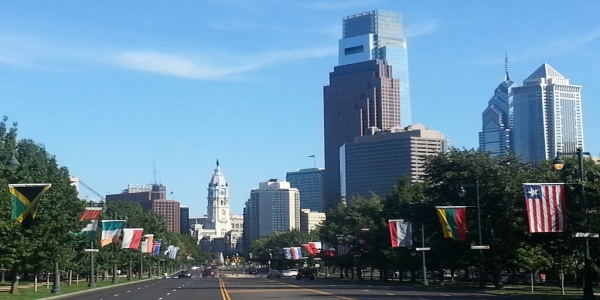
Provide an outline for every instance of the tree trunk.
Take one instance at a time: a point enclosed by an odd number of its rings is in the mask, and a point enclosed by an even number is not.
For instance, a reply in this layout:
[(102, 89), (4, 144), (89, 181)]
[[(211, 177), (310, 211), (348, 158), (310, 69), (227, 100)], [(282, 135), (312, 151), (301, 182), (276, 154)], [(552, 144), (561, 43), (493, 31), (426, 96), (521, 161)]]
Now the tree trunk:
[(46, 288), (49, 289), (50, 287), (50, 276), (49, 272), (46, 272)]
[(11, 269), (12, 277), (12, 281), (11, 285), (10, 294), (19, 294), (18, 276), (18, 272), (17, 268), (13, 266), (12, 271)]
[(561, 291), (564, 296), (565, 294), (564, 281), (565, 277), (564, 272), (565, 271), (561, 270), (559, 276), (561, 284)]
[(534, 272), (532, 269), (530, 272), (530, 279), (531, 289), (531, 293), (535, 292), (534, 291)]
[(34, 276), (34, 291), (37, 292), (38, 290), (38, 276), (36, 273)]
[(4, 283), (5, 281), (5, 270), (2, 270), (0, 274), (0, 282)]
[(68, 273), (68, 286), (71, 286), (72, 284), (72, 270), (69, 270)]

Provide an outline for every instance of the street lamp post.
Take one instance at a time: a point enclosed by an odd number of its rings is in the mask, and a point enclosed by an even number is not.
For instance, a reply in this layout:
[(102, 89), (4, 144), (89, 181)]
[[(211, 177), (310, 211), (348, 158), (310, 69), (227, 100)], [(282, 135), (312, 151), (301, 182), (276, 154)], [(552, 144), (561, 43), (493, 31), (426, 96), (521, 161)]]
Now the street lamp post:
[(61, 294), (62, 292), (60, 286), (60, 275), (59, 264), (57, 260), (55, 263), (55, 266), (54, 279), (53, 286), (51, 292), (51, 293), (56, 294)]
[[(475, 246), (471, 246), (471, 249), (475, 249), (479, 250), (479, 267), (478, 274), (479, 272), (478, 279), (478, 290), (482, 291), (486, 289), (484, 269), (483, 262), (484, 255), (483, 254), (483, 249), (489, 249), (489, 246), (483, 245), (482, 238), (481, 220), (480, 201), (480, 185), (478, 180), (475, 184), (476, 190), (476, 203), (477, 215), (478, 233), (479, 245)], [(467, 193), (461, 185), (461, 189), (459, 193), (461, 197)]]
[(5, 165), (6, 168), (11, 171), (15, 171), (19, 166), (20, 164), (13, 153), (0, 153), (0, 159), (5, 160), (8, 156), (9, 158)]
[[(557, 155), (553, 162), (553, 165), (556, 170), (562, 170), (565, 164), (564, 160), (562, 159), (561, 155), (575, 155), (578, 159), (581, 191), (581, 200), (584, 207), (584, 223), (585, 229), (588, 229), (587, 218), (588, 210), (587, 212), (588, 205), (585, 199), (585, 193), (584, 184), (585, 180), (584, 161), (584, 155), (592, 156), (589, 152), (584, 152), (580, 146), (574, 153), (565, 153), (557, 152)], [(584, 283), (582, 299), (586, 300), (591, 299), (596, 299), (593, 289), (591, 268), (589, 247), (589, 237), (598, 237), (598, 234), (584, 233), (576, 233), (575, 237), (585, 237), (585, 248), (584, 271)]]

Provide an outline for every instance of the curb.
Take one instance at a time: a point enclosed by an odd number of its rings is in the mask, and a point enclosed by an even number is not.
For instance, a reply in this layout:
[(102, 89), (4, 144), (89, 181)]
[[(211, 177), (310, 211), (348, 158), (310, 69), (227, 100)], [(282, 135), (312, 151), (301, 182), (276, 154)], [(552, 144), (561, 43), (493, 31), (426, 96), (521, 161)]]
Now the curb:
[[(111, 285), (102, 287), (91, 288), (86, 290), (68, 293), (52, 296), (43, 298), (39, 298), (44, 300), (49, 299), (60, 299), (65, 297), (69, 297), (75, 295), (90, 293), (91, 292), (101, 290), (113, 288), (119, 286), (123, 286), (137, 283), (156, 279), (160, 279), (163, 277), (150, 277), (152, 278), (147, 278), (129, 282), (119, 283), (115, 285)], [(179, 272), (174, 273), (168, 275), (171, 276), (178, 273)]]

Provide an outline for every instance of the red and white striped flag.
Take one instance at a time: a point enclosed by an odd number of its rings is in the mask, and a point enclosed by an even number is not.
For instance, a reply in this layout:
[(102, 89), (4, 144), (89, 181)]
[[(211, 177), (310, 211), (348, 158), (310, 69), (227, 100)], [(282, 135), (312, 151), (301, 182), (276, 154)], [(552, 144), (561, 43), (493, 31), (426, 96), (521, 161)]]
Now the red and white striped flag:
[(564, 184), (560, 183), (523, 183), (524, 188), (527, 211), (528, 216), (530, 233), (563, 232), (566, 230), (566, 208), (564, 196)]
[(135, 249), (137, 250), (140, 244), (143, 232), (143, 228), (126, 228), (124, 229), (123, 230), (123, 239), (122, 246), (121, 248), (125, 249), (129, 248), (130, 249)]
[(391, 242), (392, 247), (412, 247), (412, 223), (401, 219), (392, 219), (387, 222), (389, 222), (389, 226)]

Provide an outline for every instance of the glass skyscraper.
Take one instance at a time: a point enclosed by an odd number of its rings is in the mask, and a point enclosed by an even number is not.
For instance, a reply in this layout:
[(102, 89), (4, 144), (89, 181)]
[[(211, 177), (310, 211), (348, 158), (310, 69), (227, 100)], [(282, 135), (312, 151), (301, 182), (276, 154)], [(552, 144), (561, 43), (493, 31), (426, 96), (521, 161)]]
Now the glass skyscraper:
[(343, 21), (343, 37), (339, 42), (339, 66), (343, 65), (376, 59), (386, 60), (388, 65), (392, 66), (393, 77), (400, 79), (400, 121), (402, 126), (407, 126), (412, 124), (411, 115), (411, 106), (408, 64), (407, 44), (403, 34), (401, 14), (393, 12), (376, 10), (345, 17)]
[(547, 64), (544, 64), (523, 81), (523, 86), (513, 88), (514, 120), (514, 152), (521, 156), (522, 161), (538, 163), (545, 160), (554, 158), (557, 151), (564, 152), (575, 152), (578, 147), (584, 147), (581, 94), (581, 86), (571, 85), (569, 80)]
[(482, 130), (479, 134), (479, 150), (490, 152), (493, 156), (504, 155), (512, 151), (513, 103), (512, 87), (514, 82), (510, 80), (508, 73), (508, 66), (506, 63), (505, 72), (505, 78), (494, 91), (494, 96), (488, 101), (488, 105), (482, 114)]

